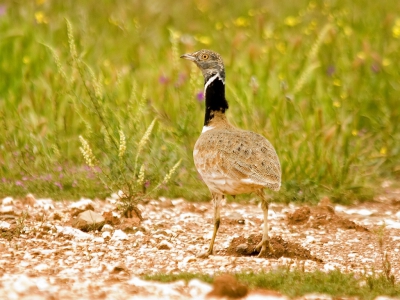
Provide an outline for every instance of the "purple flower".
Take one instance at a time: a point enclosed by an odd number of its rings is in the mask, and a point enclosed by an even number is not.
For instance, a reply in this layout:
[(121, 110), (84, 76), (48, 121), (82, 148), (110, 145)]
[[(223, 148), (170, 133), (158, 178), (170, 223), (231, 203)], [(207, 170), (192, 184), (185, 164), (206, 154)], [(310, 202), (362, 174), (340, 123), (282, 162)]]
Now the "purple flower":
[(53, 183), (61, 189), (59, 190), (63, 189), (62, 184), (59, 182), (58, 182)]
[(336, 70), (334, 66), (332, 65), (330, 65), (327, 69), (326, 71), (327, 75), (331, 77), (335, 72)]
[(144, 187), (147, 188), (150, 186), (150, 181), (148, 180), (146, 180), (144, 184)]
[(7, 7), (5, 6), (7, 5), (0, 5), (0, 16), (2, 16), (6, 14)]
[(196, 97), (199, 102), (203, 102), (204, 100), (204, 94), (202, 90), (200, 93), (199, 91), (196, 95)]
[(167, 77), (163, 75), (159, 77), (159, 83), (164, 84), (168, 84), (169, 82), (169, 78), (167, 78)]
[(178, 78), (174, 85), (176, 87), (180, 87), (186, 80), (186, 75), (182, 73), (181, 72), (178, 76)]
[(21, 181), (17, 180), (15, 183), (15, 185), (19, 186), (23, 186), (23, 183)]
[(381, 69), (379, 65), (380, 64), (374, 63), (372, 63), (371, 68), (372, 72), (376, 73), (380, 72), (380, 68)]

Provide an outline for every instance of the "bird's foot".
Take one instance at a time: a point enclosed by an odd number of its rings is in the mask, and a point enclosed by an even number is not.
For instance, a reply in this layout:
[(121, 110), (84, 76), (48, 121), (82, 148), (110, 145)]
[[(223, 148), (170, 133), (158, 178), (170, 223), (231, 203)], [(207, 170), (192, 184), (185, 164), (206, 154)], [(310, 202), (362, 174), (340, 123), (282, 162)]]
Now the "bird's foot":
[(255, 252), (259, 252), (260, 253), (256, 256), (259, 257), (264, 257), (267, 253), (267, 247), (268, 245), (269, 252), (273, 254), (275, 253), (275, 252), (269, 240), (264, 240), (266, 241), (261, 241), (255, 248)]
[(210, 250), (206, 250), (208, 251), (198, 253), (196, 256), (199, 258), (205, 259), (209, 257), (212, 253), (212, 249), (210, 252)]

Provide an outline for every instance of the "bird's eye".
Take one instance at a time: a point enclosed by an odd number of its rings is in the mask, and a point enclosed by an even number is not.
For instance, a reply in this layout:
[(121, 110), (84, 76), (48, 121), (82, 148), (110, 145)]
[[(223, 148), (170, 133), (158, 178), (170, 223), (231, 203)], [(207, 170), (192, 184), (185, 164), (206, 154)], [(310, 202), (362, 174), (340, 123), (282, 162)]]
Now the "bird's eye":
[(205, 54), (201, 54), (201, 59), (203, 60), (207, 60), (209, 57), (209, 55), (204, 53)]

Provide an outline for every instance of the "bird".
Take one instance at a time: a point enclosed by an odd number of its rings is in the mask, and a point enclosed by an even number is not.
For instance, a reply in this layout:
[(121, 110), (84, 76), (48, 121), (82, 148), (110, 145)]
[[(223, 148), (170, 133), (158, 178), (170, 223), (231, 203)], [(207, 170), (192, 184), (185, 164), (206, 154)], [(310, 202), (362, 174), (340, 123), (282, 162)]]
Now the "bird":
[(220, 224), (220, 211), (221, 203), (227, 195), (235, 195), (254, 192), (261, 200), (261, 206), (264, 220), (262, 238), (261, 242), (255, 247), (255, 251), (259, 252), (258, 256), (262, 258), (267, 252), (267, 246), (273, 253), (273, 248), (269, 242), (268, 229), (268, 214), (269, 200), (263, 189), (268, 188), (277, 192), (281, 186), (281, 167), (278, 155), (270, 142), (263, 136), (254, 132), (238, 128), (229, 123), (226, 116), (226, 112), (229, 107), (228, 102), (225, 97), (225, 67), (221, 55), (211, 50), (204, 49), (195, 52), (182, 55), (181, 58), (194, 62), (202, 72), (204, 79), (205, 112), (203, 129), (195, 144), (193, 151), (193, 157), (195, 166), (211, 193), (214, 213), (214, 229), (208, 249), (197, 256), (205, 259), (213, 254), (214, 243)]

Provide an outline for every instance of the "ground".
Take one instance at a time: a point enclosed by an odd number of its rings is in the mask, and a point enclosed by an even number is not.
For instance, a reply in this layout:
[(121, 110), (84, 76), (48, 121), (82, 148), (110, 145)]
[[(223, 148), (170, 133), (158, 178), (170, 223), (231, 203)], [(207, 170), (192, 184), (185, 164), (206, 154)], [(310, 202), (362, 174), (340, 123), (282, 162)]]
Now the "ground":
[[(171, 284), (152, 283), (139, 278), (144, 274), (190, 272), (196, 273), (223, 274), (251, 270), (255, 272), (271, 270), (283, 265), (291, 268), (300, 267), (307, 271), (319, 269), (325, 271), (339, 269), (344, 272), (365, 273), (384, 272), (384, 261), (391, 262), (390, 271), (396, 281), (400, 281), (400, 190), (391, 192), (372, 201), (347, 207), (332, 204), (325, 198), (315, 207), (278, 204), (271, 203), (269, 214), (271, 243), (275, 251), (262, 258), (255, 257), (254, 247), (261, 238), (262, 216), (260, 207), (251, 199), (248, 204), (225, 203), (222, 209), (222, 220), (216, 241), (215, 254), (208, 259), (199, 259), (195, 255), (207, 248), (212, 230), (212, 203), (193, 203), (180, 199), (165, 199), (151, 200), (140, 206), (144, 221), (135, 218), (127, 219), (121, 218), (116, 209), (116, 195), (104, 201), (83, 199), (77, 202), (36, 199), (30, 195), (23, 199), (3, 198), (0, 208), (0, 293), (8, 299), (119, 299), (133, 297), (173, 299), (201, 298), (211, 290), (211, 286), (194, 279), (188, 285), (181, 281)], [(86, 227), (77, 221), (80, 213), (88, 210), (103, 214), (106, 225)]]

